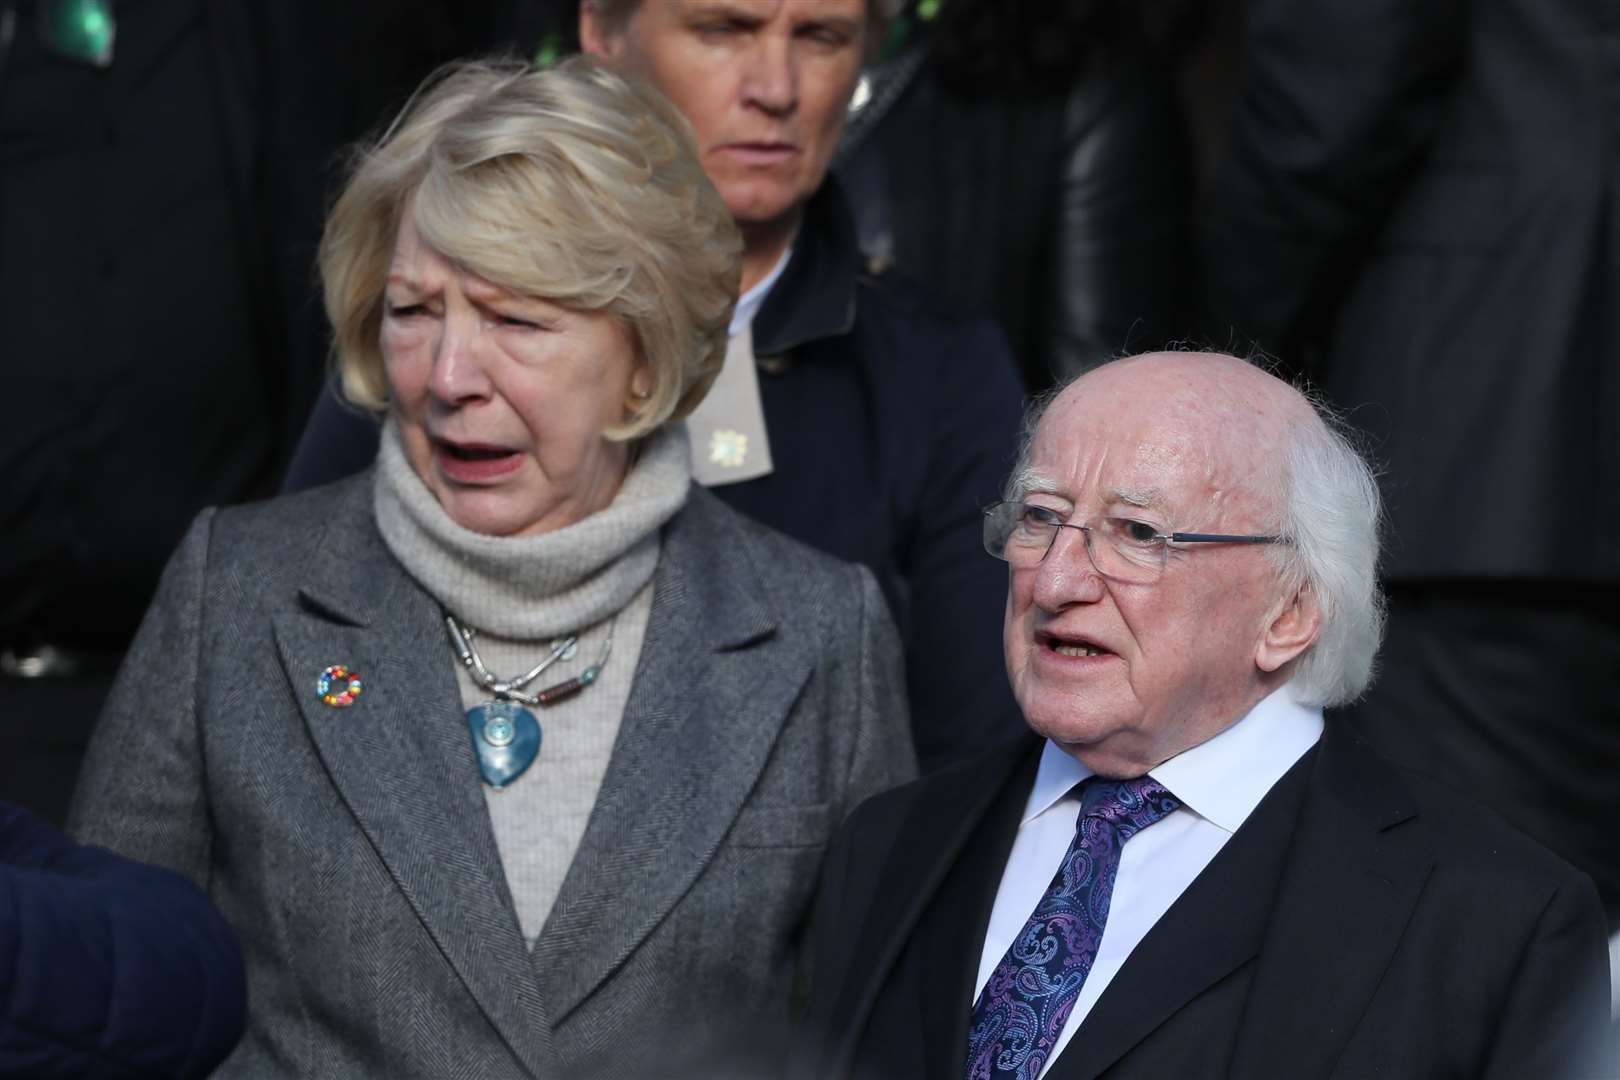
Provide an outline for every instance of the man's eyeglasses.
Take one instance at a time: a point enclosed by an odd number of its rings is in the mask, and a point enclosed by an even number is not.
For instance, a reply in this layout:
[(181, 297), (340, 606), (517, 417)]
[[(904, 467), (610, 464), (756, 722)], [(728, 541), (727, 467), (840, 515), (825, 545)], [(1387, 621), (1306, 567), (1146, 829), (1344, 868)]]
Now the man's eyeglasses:
[(1061, 528), (1080, 530), (1092, 565), (1101, 576), (1128, 584), (1153, 584), (1163, 575), (1171, 544), (1273, 544), (1286, 542), (1281, 536), (1181, 532), (1163, 533), (1145, 522), (1117, 516), (1105, 517), (1081, 525), (1065, 522), (1060, 512), (1050, 508), (1013, 501), (995, 503), (985, 509), (983, 536), (986, 551), (1017, 569), (1028, 569), (1039, 565), (1050, 551)]

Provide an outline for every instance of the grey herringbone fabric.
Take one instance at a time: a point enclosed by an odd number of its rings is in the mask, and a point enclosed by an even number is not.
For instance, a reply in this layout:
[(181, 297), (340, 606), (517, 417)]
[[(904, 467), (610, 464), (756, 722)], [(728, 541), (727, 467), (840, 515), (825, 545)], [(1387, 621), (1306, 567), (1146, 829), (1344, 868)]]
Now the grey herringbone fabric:
[[(437, 606), (398, 566), (375, 531), (368, 475), (260, 506), (204, 513), (175, 556), (103, 716), (80, 781), (73, 826), (80, 839), (174, 868), (205, 885), (243, 938), (251, 979), (249, 1031), (221, 1077), (627, 1077), (748, 1072), (739, 1055), (786, 1021), (794, 988), (802, 986), (801, 933), (824, 842), (860, 798), (909, 776), (911, 759), (897, 641), (872, 578), (743, 519), (700, 490), (666, 528), (646, 636), (618, 740), (586, 832), (531, 957), (523, 943), (500, 866)], [(349, 709), (324, 706), (314, 688), (321, 669), (341, 662), (361, 673), (365, 690)]]

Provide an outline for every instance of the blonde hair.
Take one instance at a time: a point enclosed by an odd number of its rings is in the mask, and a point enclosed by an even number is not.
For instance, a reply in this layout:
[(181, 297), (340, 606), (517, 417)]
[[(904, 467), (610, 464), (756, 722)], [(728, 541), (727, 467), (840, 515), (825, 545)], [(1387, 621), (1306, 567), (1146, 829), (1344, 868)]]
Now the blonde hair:
[(626, 402), (626, 421), (605, 433), (613, 439), (635, 439), (694, 409), (721, 369), (740, 276), (742, 239), (725, 206), (699, 167), (692, 135), (683, 117), (655, 91), (617, 75), (583, 56), (539, 72), (516, 62), (463, 62), (447, 66), (428, 80), (381, 138), (357, 151), (347, 183), (327, 219), (319, 256), (326, 309), (334, 330), (333, 353), (345, 398), (375, 411), (387, 406), (388, 388), (379, 339), (385, 286), (397, 229), (408, 206), (424, 243), (459, 267), (519, 294), (539, 297), (576, 310), (610, 312), (629, 329), (650, 374), (650, 392)]

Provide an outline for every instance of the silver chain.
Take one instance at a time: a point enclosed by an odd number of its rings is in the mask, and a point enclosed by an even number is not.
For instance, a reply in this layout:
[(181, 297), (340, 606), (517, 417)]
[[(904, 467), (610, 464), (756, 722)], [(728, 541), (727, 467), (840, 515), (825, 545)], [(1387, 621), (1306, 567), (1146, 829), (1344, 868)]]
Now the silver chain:
[[(444, 617), (453, 650), (475, 683), (498, 698), (518, 701), (526, 705), (537, 706), (546, 704), (544, 697), (525, 694), (522, 690), (559, 660), (572, 655), (578, 642), (578, 634), (572, 634), (555, 642), (547, 655), (525, 674), (510, 680), (501, 680), (488, 670), (473, 644), (476, 630), (464, 627), (447, 611)], [(616, 616), (609, 623), (607, 636), (599, 657), (580, 677), (585, 685), (593, 684), (611, 652)]]

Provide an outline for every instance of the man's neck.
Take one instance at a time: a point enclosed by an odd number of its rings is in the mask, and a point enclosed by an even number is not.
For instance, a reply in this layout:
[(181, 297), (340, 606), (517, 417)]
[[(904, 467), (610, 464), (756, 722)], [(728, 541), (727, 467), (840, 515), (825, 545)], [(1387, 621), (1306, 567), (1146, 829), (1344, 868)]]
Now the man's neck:
[(766, 223), (747, 224), (741, 226), (744, 244), (740, 291), (745, 292), (761, 281), (776, 267), (782, 256), (792, 244), (802, 218), (802, 211), (796, 211), (779, 219)]

